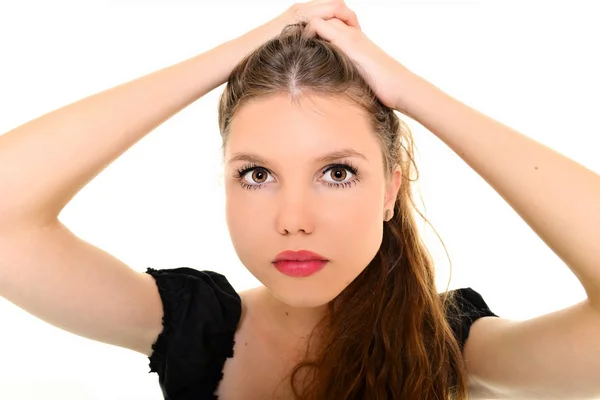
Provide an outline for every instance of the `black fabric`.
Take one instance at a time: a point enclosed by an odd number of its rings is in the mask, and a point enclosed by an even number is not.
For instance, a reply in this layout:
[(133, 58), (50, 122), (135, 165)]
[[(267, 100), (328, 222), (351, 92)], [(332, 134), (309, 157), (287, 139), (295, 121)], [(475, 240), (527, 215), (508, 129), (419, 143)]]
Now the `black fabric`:
[[(163, 303), (164, 314), (163, 321), (163, 330), (152, 347), (154, 353), (149, 357), (151, 373), (156, 371), (165, 400), (191, 400), (218, 399), (214, 394), (223, 375), (222, 370), (227, 357), (233, 357), (234, 337), (241, 314), (241, 298), (223, 275), (210, 271), (200, 271), (188, 268), (164, 269), (160, 270), (148, 268), (146, 272), (154, 277)], [(470, 328), (474, 321), (485, 316), (498, 316), (492, 313), (480, 294), (469, 287), (455, 290), (457, 309), (447, 313), (447, 318), (462, 350), (469, 334)]]
[(156, 372), (165, 400), (194, 400), (217, 399), (213, 394), (223, 376), (222, 371), (226, 358), (233, 357), (234, 337), (241, 314), (241, 299), (223, 275), (210, 271), (200, 271), (189, 268), (181, 268), (156, 270), (149, 267), (146, 272), (154, 277), (163, 303), (163, 330), (152, 347), (154, 351), (149, 358), (150, 373)]
[(448, 322), (454, 333), (460, 348), (462, 351), (469, 335), (470, 329), (473, 323), (478, 319), (484, 317), (499, 317), (492, 312), (480, 294), (469, 287), (454, 290), (454, 298), (456, 302), (457, 309), (448, 311), (446, 315)]

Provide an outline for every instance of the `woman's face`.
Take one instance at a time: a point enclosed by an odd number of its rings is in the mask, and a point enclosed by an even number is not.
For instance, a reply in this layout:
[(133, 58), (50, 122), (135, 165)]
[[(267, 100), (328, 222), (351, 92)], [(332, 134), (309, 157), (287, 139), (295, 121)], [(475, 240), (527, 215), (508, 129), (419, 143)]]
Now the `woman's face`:
[[(385, 209), (392, 209), (400, 183), (400, 171), (394, 172), (392, 183), (386, 186), (380, 145), (369, 125), (369, 121), (363, 109), (344, 99), (319, 96), (304, 96), (298, 101), (292, 102), (288, 94), (254, 100), (242, 106), (232, 121), (225, 154), (227, 224), (237, 255), (249, 271), (274, 295), (287, 305), (294, 307), (319, 307), (331, 301), (353, 281), (375, 256), (381, 244)], [(285, 274), (272, 264), (277, 255), (286, 250), (306, 250), (317, 253), (328, 260), (324, 268), (309, 276), (295, 277)]]

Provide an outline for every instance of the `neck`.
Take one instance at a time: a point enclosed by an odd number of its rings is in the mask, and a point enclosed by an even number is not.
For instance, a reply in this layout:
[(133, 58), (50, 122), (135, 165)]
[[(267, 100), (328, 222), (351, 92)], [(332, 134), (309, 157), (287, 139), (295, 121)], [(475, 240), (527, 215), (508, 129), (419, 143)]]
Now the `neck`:
[(276, 297), (266, 287), (261, 287), (258, 293), (258, 300), (261, 305), (260, 309), (265, 311), (263, 318), (267, 324), (267, 328), (269, 332), (286, 341), (290, 341), (307, 343), (310, 335), (322, 318), (328, 314), (328, 305), (316, 307), (292, 307), (284, 303)]

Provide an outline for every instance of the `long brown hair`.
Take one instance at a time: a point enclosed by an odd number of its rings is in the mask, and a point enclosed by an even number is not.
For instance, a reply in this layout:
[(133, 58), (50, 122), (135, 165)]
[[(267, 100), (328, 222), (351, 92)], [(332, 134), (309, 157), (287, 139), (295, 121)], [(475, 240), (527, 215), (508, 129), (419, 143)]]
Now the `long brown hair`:
[[(306, 358), (293, 369), (290, 377), (295, 398), (304, 400), (383, 399), (465, 399), (467, 395), (466, 373), (459, 346), (447, 319), (450, 307), (455, 307), (448, 290), (443, 297), (437, 293), (432, 260), (418, 233), (413, 210), (417, 212), (411, 190), (412, 175), (418, 173), (414, 160), (412, 133), (393, 111), (379, 101), (352, 62), (339, 48), (317, 37), (310, 38), (303, 34), (305, 24), (288, 25), (280, 35), (258, 48), (237, 65), (230, 75), (219, 105), (219, 124), (224, 147), (227, 141), (230, 123), (240, 106), (249, 100), (274, 94), (289, 93), (294, 100), (306, 93), (345, 96), (364, 108), (371, 118), (373, 130), (381, 144), (386, 177), (390, 178), (394, 166), (401, 165), (404, 178), (395, 203), (393, 219), (384, 223), (383, 240), (376, 256), (358, 277), (328, 305), (330, 315), (321, 321), (320, 344), (315, 356)], [(302, 369), (308, 370), (299, 385), (296, 378)]]

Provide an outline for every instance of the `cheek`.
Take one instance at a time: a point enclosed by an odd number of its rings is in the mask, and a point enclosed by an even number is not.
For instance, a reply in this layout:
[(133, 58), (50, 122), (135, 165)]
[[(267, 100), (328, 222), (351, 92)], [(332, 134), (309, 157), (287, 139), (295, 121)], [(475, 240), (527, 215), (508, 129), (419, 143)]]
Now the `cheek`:
[(341, 202), (324, 207), (318, 211), (322, 213), (321, 220), (321, 224), (317, 228), (331, 233), (336, 232), (340, 237), (344, 237), (354, 241), (360, 241), (361, 237), (367, 236), (377, 232), (378, 222), (377, 217), (380, 213), (377, 203), (361, 199), (356, 201)]
[(367, 234), (378, 227), (382, 219), (380, 217), (383, 202), (383, 198), (377, 187), (372, 185), (368, 187), (362, 187), (350, 196), (332, 204), (330, 208), (336, 216), (337, 222), (343, 229), (351, 229), (355, 231), (362, 231), (363, 234)]
[(382, 240), (383, 230), (382, 206), (383, 198), (376, 188), (372, 187), (362, 192), (327, 207), (327, 211), (323, 210), (323, 219), (317, 228), (323, 232), (323, 238), (328, 241), (328, 246), (334, 247), (334, 252), (342, 259), (346, 265), (352, 265), (352, 269), (360, 270), (368, 265), (379, 249)]
[(335, 241), (340, 250), (346, 254), (346, 258), (354, 259), (364, 267), (375, 255), (381, 243), (383, 231), (383, 221), (380, 217), (380, 207), (377, 207), (377, 203), (372, 202), (361, 207), (350, 207), (346, 209), (342, 206), (344, 213), (335, 222), (324, 229), (331, 233), (331, 237), (337, 237)]
[(264, 244), (269, 233), (267, 230), (270, 226), (268, 222), (271, 217), (268, 215), (269, 211), (264, 202), (256, 201), (252, 201), (253, 197), (245, 193), (233, 193), (227, 193), (226, 200), (226, 220), (232, 243), (239, 257), (243, 260), (250, 253), (255, 253), (261, 243)]

